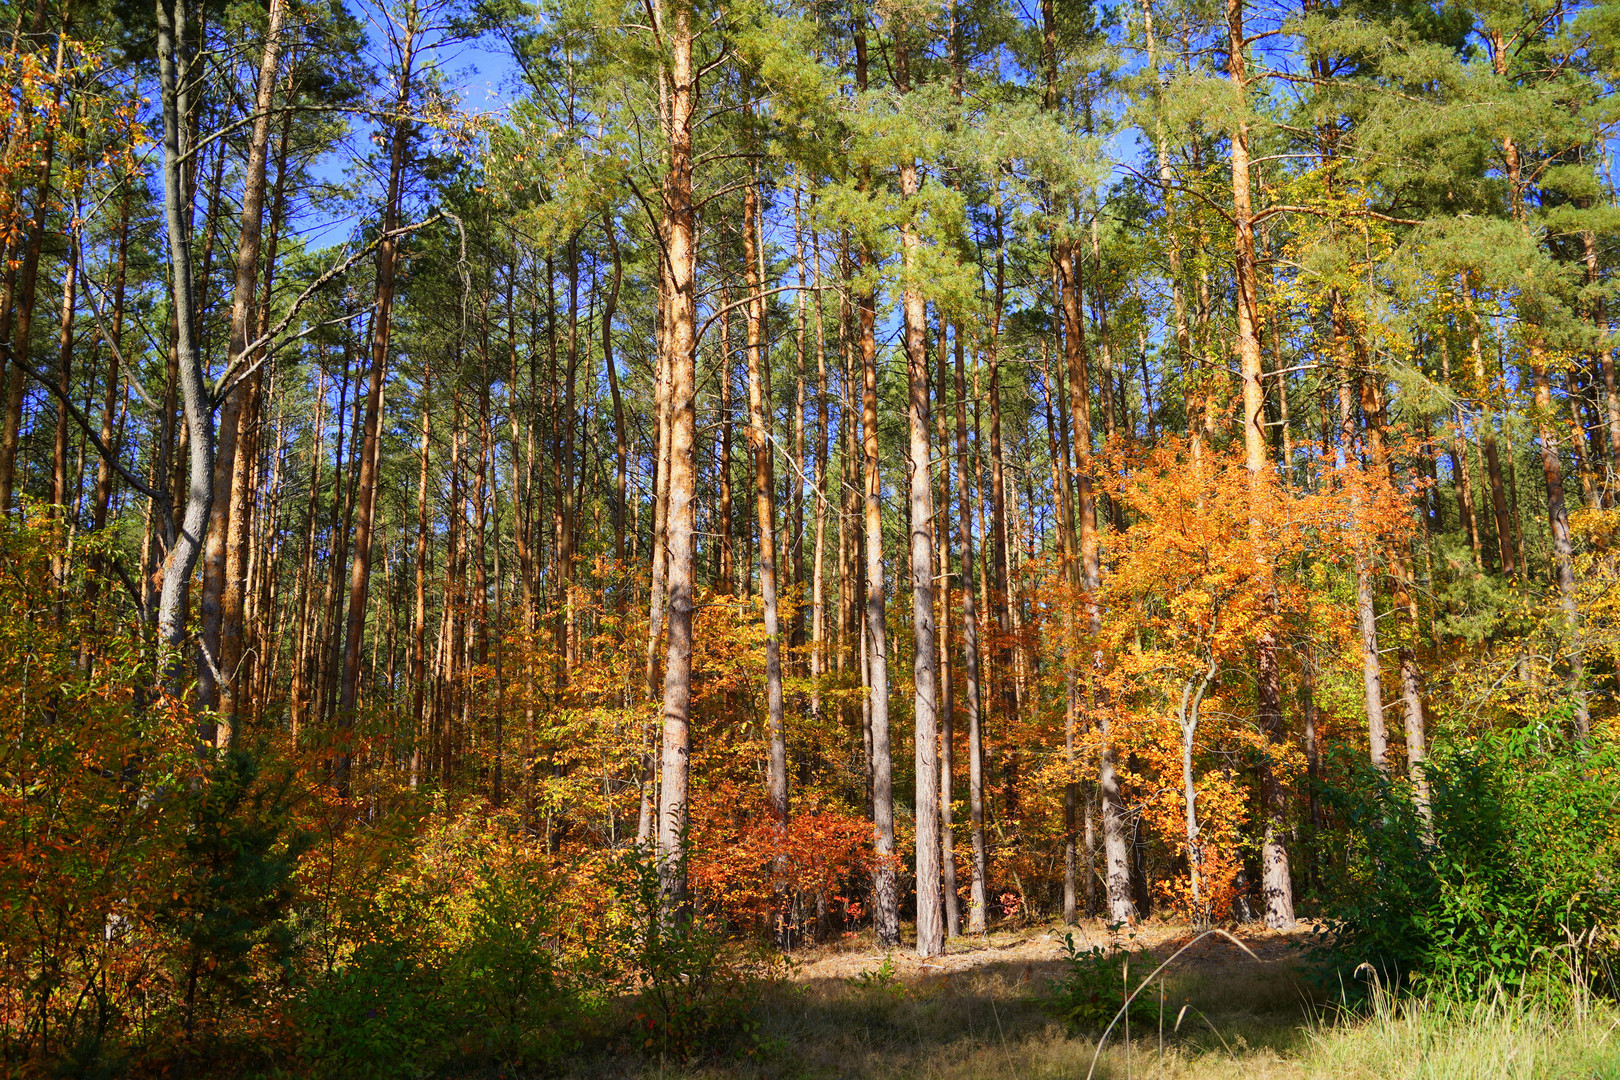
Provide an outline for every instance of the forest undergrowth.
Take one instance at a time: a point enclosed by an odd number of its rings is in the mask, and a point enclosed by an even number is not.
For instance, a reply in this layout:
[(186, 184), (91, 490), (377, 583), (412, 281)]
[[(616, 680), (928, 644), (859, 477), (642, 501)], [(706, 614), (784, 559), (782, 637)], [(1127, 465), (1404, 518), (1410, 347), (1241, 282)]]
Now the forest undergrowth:
[[(948, 1080), (1076, 1080), (1080, 1078), (1330, 1080), (1607, 1080), (1620, 1075), (1620, 1011), (1583, 980), (1573, 980), (1525, 993), (1494, 992), (1475, 999), (1441, 993), (1396, 996), (1375, 983), (1332, 991), (1300, 959), (1301, 934), (1237, 933), (1256, 955), (1216, 941), (1154, 979), (1097, 1050), (1100, 1024), (1075, 1026), (1063, 1014), (1065, 966), (1057, 943), (1069, 927), (1035, 926), (955, 943), (936, 964), (875, 950), (870, 935), (797, 953), (788, 972), (761, 994), (754, 1038), (743, 1052), (688, 1065), (622, 1051), (570, 1062), (562, 1071), (581, 1080), (628, 1075), (715, 1080), (882, 1077)], [(1078, 935), (1124, 949), (1155, 966), (1196, 935), (1184, 924), (1149, 923), (1131, 937), (1098, 924), (1079, 929)], [(1146, 971), (1130, 976), (1137, 987)]]

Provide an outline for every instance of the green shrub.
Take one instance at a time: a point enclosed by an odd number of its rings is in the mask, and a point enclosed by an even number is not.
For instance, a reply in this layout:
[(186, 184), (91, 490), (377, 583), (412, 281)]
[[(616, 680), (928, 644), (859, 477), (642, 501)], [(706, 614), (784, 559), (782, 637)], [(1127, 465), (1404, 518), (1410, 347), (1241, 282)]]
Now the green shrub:
[(1426, 821), (1405, 781), (1392, 781), (1368, 767), (1355, 770), (1350, 784), (1324, 792), (1324, 801), (1341, 823), (1347, 844), (1345, 865), (1324, 896), (1326, 917), (1312, 950), (1330, 978), (1348, 986), (1362, 964), (1370, 965), (1386, 984), (1422, 984), (1431, 989), (1473, 995), (1491, 984), (1517, 990), (1539, 981), (1566, 982), (1568, 964), (1583, 964), (1611, 949), (1620, 903), (1620, 759), (1613, 747), (1571, 748), (1548, 726), (1503, 735), (1491, 734), (1437, 746), (1425, 770), (1431, 789), (1432, 822)]
[(484, 1071), (532, 1073), (553, 1064), (579, 1041), (578, 1031), (591, 1018), (587, 1000), (557, 960), (560, 950), (554, 880), (531, 845), (497, 827), (468, 827), (457, 821), (435, 832), (427, 855), (411, 863), (387, 865), (384, 889), (361, 895), (351, 909), (326, 913), (327, 962), (304, 978), (297, 1001), (296, 1029), (300, 1034), (300, 1058), (308, 1075), (339, 1077), (403, 1077)]
[(587, 1017), (586, 1000), (557, 967), (557, 895), (552, 880), (524, 863), (483, 861), (478, 864), (467, 909), (460, 921), (461, 938), (444, 972), (467, 1038), (461, 1048), (463, 1057), (503, 1066), (533, 1066), (553, 1061), (577, 1042), (575, 1031)]
[(293, 1029), (298, 1033), (301, 1074), (317, 1077), (404, 1077), (429, 1075), (448, 1055), (454, 1019), (443, 977), (444, 958), (432, 941), (438, 920), (436, 907), (441, 900), (420, 882), (399, 873), (393, 886), (364, 897), (354, 909), (326, 913), (326, 924), (319, 929), (327, 960), (304, 971), (295, 1001)]
[[(1064, 934), (1065, 973), (1053, 986), (1053, 1005), (1071, 1029), (1077, 1031), (1100, 1031), (1106, 1028), (1125, 1005), (1128, 995), (1141, 989), (1156, 966), (1150, 954), (1125, 948), (1107, 950), (1095, 945), (1085, 951), (1076, 946), (1072, 934)], [(1143, 990), (1130, 1002), (1129, 1019), (1150, 1023), (1158, 1014), (1157, 992)]]
[(898, 998), (904, 996), (906, 986), (900, 981), (892, 956), (885, 956), (883, 963), (876, 969), (859, 973), (849, 979), (849, 983), (857, 989), (879, 995), (892, 996)]
[(438, 972), (407, 952), (400, 941), (385, 939), (360, 946), (345, 962), (306, 984), (301, 995), (298, 1022), (305, 1076), (369, 1078), (426, 1076), (446, 1057), (453, 1019)]
[(153, 922), (171, 937), (174, 985), (179, 989), (179, 1026), (187, 1052), (206, 1052), (206, 1047), (190, 1045), (209, 1041), (222, 1011), (248, 1007), (260, 985), (255, 976), (263, 969), (286, 971), (292, 959), (292, 937), (285, 918), (295, 899), (294, 870), (314, 838), (294, 823), (291, 775), (262, 778), (258, 753), (232, 750), (218, 757), (194, 783), (174, 791), (176, 817), (185, 824), (179, 848), (168, 861), (169, 896), (155, 909)]
[(608, 956), (634, 989), (634, 1035), (644, 1052), (683, 1061), (705, 1056), (752, 1055), (760, 1049), (759, 1005), (765, 985), (781, 975), (781, 956), (761, 950), (729, 945), (715, 926), (699, 912), (685, 909), (668, 915), (664, 910), (658, 862), (653, 852), (633, 849), (614, 863), (612, 878), (618, 916), (608, 929)]

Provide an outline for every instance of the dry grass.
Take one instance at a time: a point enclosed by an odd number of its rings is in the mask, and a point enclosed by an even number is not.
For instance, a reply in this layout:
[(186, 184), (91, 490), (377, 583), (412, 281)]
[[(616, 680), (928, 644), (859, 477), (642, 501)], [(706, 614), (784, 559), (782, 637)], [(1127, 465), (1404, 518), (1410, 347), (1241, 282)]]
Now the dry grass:
[(1540, 999), (1495, 995), (1480, 1001), (1459, 1003), (1433, 999), (1377, 1000), (1367, 1013), (1334, 1025), (1320, 1024), (1311, 1031), (1310, 1076), (1331, 1080), (1529, 1080), (1620, 1080), (1620, 1011), (1579, 993), (1569, 1001), (1556, 1004)]
[[(1229, 943), (1201, 942), (1164, 978), (1163, 1035), (1157, 1023), (1116, 1030), (1096, 1060), (1096, 1080), (1544, 1080), (1620, 1080), (1619, 1013), (1596, 1002), (1565, 1013), (1534, 1003), (1498, 1001), (1474, 1007), (1421, 1002), (1351, 1015), (1314, 996), (1285, 937), (1263, 933), (1244, 936), (1258, 962)], [(1062, 972), (1060, 934), (1041, 929), (954, 943), (948, 956), (924, 964), (898, 950), (887, 957), (859, 938), (800, 957), (793, 977), (766, 990), (757, 1052), (736, 1059), (684, 1066), (623, 1058), (580, 1063), (578, 1076), (698, 1080), (981, 1080), (1085, 1080), (1096, 1049), (1094, 1038), (1069, 1032), (1047, 1004), (1050, 982)], [(1183, 927), (1149, 927), (1132, 943), (1165, 958), (1189, 936)]]

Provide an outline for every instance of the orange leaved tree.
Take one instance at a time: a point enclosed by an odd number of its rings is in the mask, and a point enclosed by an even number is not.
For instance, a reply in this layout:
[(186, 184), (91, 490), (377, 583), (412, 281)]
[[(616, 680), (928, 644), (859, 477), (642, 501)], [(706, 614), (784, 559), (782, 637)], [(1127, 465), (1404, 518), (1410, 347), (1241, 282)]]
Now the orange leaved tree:
[[(1223, 915), (1240, 864), (1231, 851), (1215, 851), (1207, 822), (1201, 821), (1201, 798), (1213, 798), (1222, 808), (1221, 835), (1235, 842), (1240, 800), (1232, 798), (1229, 774), (1198, 776), (1200, 731), (1217, 699), (1225, 743), (1246, 744), (1255, 754), (1276, 755), (1280, 752), (1243, 707), (1246, 663), (1259, 633), (1282, 641), (1330, 634), (1351, 622), (1332, 589), (1322, 587), (1321, 575), (1351, 558), (1360, 530), (1374, 530), (1382, 543), (1409, 526), (1404, 504), (1387, 482), (1358, 470), (1344, 471), (1341, 482), (1316, 493), (1286, 486), (1269, 470), (1256, 478), (1241, 456), (1206, 452), (1197, 461), (1185, 442), (1171, 439), (1157, 448), (1115, 461), (1107, 487), (1126, 524), (1108, 538), (1111, 569), (1098, 598), (1108, 613), (1099, 644), (1109, 656), (1107, 676), (1122, 728), (1152, 757), (1175, 746), (1155, 746), (1154, 731), (1179, 740), (1182, 838), (1188, 876), (1182, 902), (1193, 921), (1205, 924)], [(1286, 773), (1293, 751), (1286, 742), (1272, 766)]]

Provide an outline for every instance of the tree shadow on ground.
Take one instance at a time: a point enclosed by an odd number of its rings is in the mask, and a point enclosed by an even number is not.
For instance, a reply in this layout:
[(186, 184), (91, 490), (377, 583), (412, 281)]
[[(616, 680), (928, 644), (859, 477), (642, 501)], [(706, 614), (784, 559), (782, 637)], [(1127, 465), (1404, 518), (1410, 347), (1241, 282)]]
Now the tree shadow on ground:
[[(984, 948), (934, 968), (899, 955), (845, 976), (796, 978), (765, 986), (759, 991), (758, 1025), (741, 1044), (707, 1061), (675, 1063), (611, 1055), (577, 1063), (573, 1074), (582, 1077), (631, 1076), (687, 1077), (720, 1080), (850, 1080), (857, 1078), (967, 1080), (986, 1077), (1084, 1080), (1091, 1065), (1099, 1031), (1073, 1030), (1054, 1002), (1053, 983), (1065, 971), (1061, 960), (1002, 958), (1010, 946)], [(1263, 951), (1258, 962), (1228, 943), (1223, 948), (1200, 946), (1144, 994), (1151, 1006), (1111, 1031), (1092, 1073), (1097, 1080), (1224, 1077), (1289, 1078), (1305, 1076), (1299, 1058), (1320, 1005), (1287, 946)], [(1157, 960), (1168, 956), (1176, 943), (1163, 941), (1151, 949)]]

